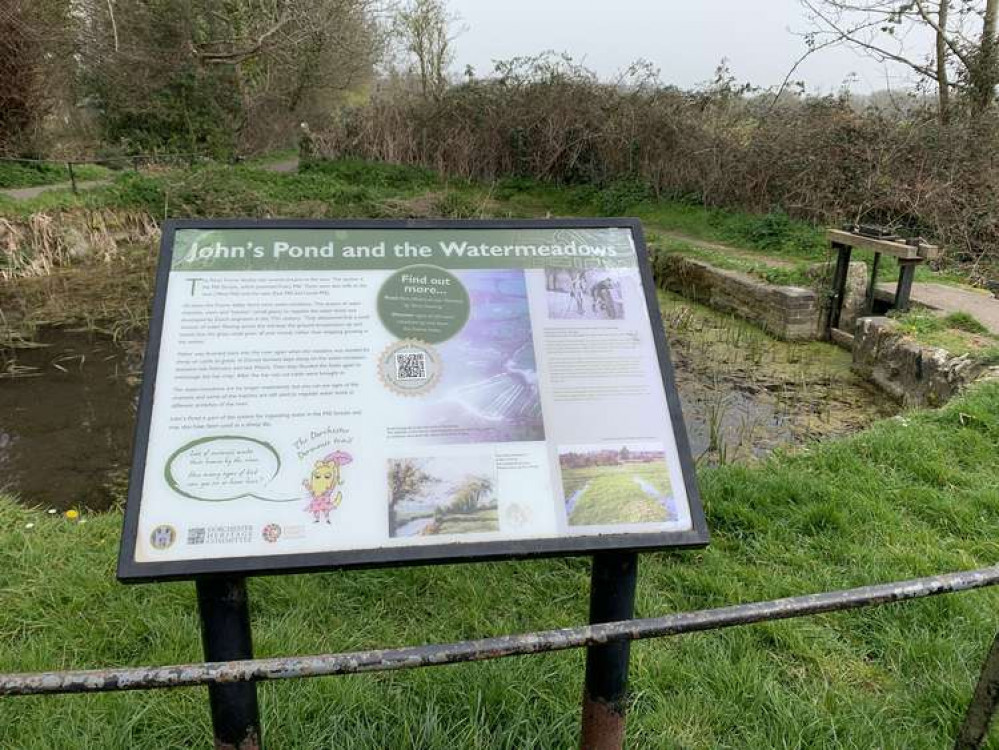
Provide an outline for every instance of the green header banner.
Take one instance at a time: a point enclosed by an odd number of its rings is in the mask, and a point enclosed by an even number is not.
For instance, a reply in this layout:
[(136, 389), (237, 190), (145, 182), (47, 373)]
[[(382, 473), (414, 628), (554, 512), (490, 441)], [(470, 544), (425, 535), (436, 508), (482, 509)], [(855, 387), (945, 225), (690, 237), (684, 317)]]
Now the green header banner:
[(185, 229), (176, 231), (171, 268), (174, 272), (238, 271), (355, 270), (396, 269), (420, 263), (458, 269), (473, 269), (569, 267), (635, 267), (638, 261), (630, 230), (622, 228), (485, 229), (265, 229)]

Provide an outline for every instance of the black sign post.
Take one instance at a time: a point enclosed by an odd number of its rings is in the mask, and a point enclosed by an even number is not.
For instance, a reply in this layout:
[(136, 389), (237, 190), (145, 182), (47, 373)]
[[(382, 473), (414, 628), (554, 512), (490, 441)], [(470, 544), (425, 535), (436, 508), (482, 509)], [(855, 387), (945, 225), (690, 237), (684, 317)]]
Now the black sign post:
[[(245, 579), (234, 577), (202, 578), (196, 581), (197, 596), (201, 620), (202, 638), (205, 660), (211, 662), (233, 661), (253, 658), (250, 617)], [(212, 684), (209, 688), (209, 699), (216, 750), (261, 750), (261, 727), (255, 682), (243, 682), (231, 684)]]
[[(245, 577), (370, 567), (513, 559), (580, 554), (593, 555), (590, 623), (632, 620), (639, 551), (704, 547), (708, 534), (641, 225), (634, 218), (482, 221), (168, 221), (164, 226), (118, 570), (121, 581), (196, 580), (205, 660), (225, 663), (254, 657)], [(581, 741), (585, 750), (620, 750), (624, 740), (630, 643), (617, 641), (588, 648)], [(261, 727), (255, 682), (213, 684), (208, 691), (217, 750), (260, 750)], [(475, 492), (402, 490), (391, 479), (404, 469), (446, 489), (459, 464)], [(475, 524), (446, 522), (471, 497)], [(607, 385), (622, 361), (629, 363), (621, 384)], [(345, 346), (315, 351), (316, 340), (340, 341)], [(469, 352), (490, 352), (472, 367)], [(324, 311), (304, 317), (291, 309)]]
[[(582, 717), (581, 750), (621, 750), (624, 741), (630, 647), (630, 641), (619, 641), (603, 645), (588, 647), (587, 652)], [(590, 609), (590, 623), (594, 624), (629, 620), (633, 618), (638, 562), (638, 554), (631, 552), (607, 552), (594, 555), (591, 576)]]

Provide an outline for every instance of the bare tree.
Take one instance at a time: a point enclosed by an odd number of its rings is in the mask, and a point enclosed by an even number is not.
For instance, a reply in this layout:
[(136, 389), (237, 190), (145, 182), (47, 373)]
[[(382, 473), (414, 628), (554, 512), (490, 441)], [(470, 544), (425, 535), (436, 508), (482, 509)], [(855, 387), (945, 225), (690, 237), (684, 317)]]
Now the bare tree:
[(410, 58), (418, 76), (423, 96), (439, 99), (448, 86), (448, 72), (454, 58), (453, 42), (457, 35), (451, 30), (459, 18), (448, 11), (445, 0), (411, 0), (400, 8), (395, 18), (395, 29), (399, 42)]
[(950, 83), (948, 69), (948, 45), (945, 31), (949, 24), (950, 0), (939, 0), (937, 15), (937, 25), (935, 31), (935, 69), (937, 76), (938, 106), (939, 116), (942, 122), (948, 122), (950, 115)]
[(35, 152), (41, 148), (40, 140), (46, 121), (53, 113), (61, 101), (71, 100), (72, 69), (64, 64), (72, 51), (68, 0), (8, 0), (0, 8), (0, 125), (0, 153)]
[[(907, 67), (922, 79), (933, 83), (936, 89), (940, 116), (945, 122), (951, 113), (951, 95), (954, 91), (965, 96), (975, 113), (984, 112), (994, 103), (999, 79), (999, 61), (997, 57), (997, 15), (999, 0), (924, 0), (799, 0), (809, 13), (814, 28), (806, 37), (810, 53), (835, 44), (846, 44), (881, 61), (890, 61)], [(935, 41), (932, 53), (911, 40), (922, 35)]]
[(88, 80), (114, 137), (118, 130), (180, 140), (191, 147), (204, 138), (204, 120), (219, 120), (222, 132), (234, 134), (237, 148), (251, 149), (274, 145), (299, 122), (330, 112), (339, 96), (360, 84), (370, 74), (381, 45), (380, 19), (384, 0), (131, 0), (127, 3), (104, 0), (77, 0), (81, 22), (81, 54)]

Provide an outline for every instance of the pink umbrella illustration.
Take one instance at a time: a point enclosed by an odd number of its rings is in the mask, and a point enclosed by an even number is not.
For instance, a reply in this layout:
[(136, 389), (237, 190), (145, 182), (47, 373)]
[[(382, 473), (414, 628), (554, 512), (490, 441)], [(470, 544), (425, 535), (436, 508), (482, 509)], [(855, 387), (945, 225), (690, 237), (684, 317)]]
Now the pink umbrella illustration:
[(341, 466), (351, 463), (354, 460), (350, 454), (343, 451), (338, 450), (327, 455), (323, 460), (326, 462), (334, 463)]

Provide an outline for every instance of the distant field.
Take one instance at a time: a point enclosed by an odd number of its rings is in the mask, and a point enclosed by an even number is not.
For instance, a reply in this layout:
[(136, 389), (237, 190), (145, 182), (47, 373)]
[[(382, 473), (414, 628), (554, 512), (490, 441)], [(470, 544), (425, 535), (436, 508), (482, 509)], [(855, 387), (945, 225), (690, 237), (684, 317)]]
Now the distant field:
[(666, 464), (660, 463), (635, 463), (616, 466), (595, 466), (562, 470), (563, 486), (567, 500), (578, 491), (583, 490), (569, 516), (569, 525), (576, 526), (650, 522), (661, 522), (667, 520), (667, 510), (635, 481), (635, 477), (642, 479), (662, 495), (668, 495), (671, 487)]

